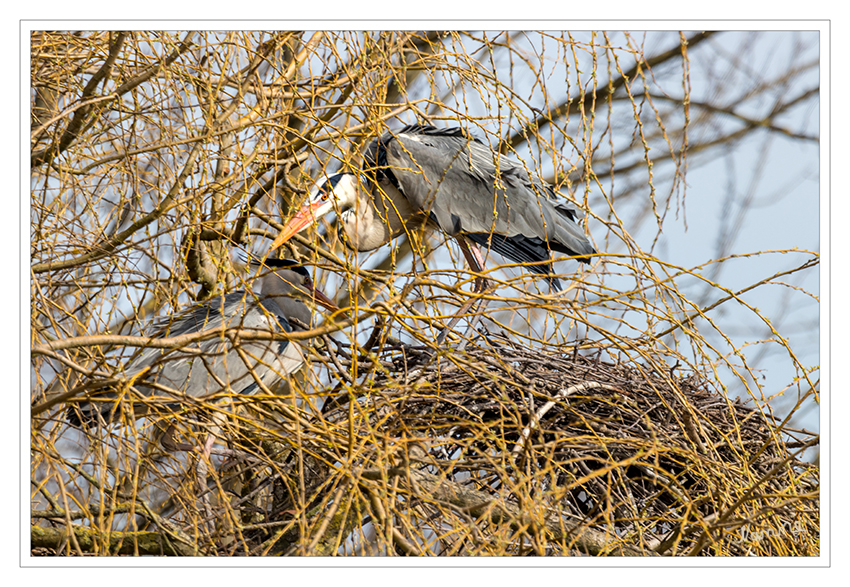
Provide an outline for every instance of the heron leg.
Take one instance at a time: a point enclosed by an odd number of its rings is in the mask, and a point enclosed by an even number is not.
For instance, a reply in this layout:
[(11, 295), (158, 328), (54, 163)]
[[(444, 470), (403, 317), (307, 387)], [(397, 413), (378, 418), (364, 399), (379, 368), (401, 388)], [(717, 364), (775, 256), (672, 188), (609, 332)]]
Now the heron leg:
[(202, 493), (202, 501), (208, 507), (208, 497), (206, 489), (207, 483), (207, 477), (211, 464), (211, 455), (213, 452), (213, 447), (217, 439), (216, 433), (220, 431), (223, 418), (221, 414), (215, 413), (212, 417), (212, 427), (208, 430), (206, 439), (202, 449), (198, 449), (201, 453), (197, 461), (196, 471), (199, 487)]
[(473, 271), (477, 274), (473, 289), (474, 293), (481, 293), (490, 286), (489, 280), (483, 276), (484, 268), (484, 260), (480, 250), (475, 243), (469, 241), (463, 236), (459, 234), (455, 238), (458, 243), (465, 258)]
[(211, 468), (214, 470), (211, 459), (211, 455), (213, 451), (213, 447), (217, 439), (216, 433), (220, 432), (225, 418), (221, 413), (214, 413), (212, 417), (212, 425), (207, 435), (201, 454), (197, 462), (196, 471), (200, 503), (205, 513), (207, 521), (207, 527), (210, 532), (214, 531), (215, 525), (210, 496), (210, 491), (208, 487), (208, 474)]
[[(455, 314), (438, 336), (436, 340), (437, 345), (441, 345), (449, 333), (459, 321), (476, 303), (480, 303), (478, 310), (470, 319), (469, 324), (463, 338), (457, 350), (462, 350), (468, 342), (481, 317), (481, 313), (488, 304), (488, 300), (474, 297), (461, 306), (460, 310)], [(479, 248), (473, 243), (466, 240), (460, 233), (455, 237), (471, 269), (477, 274), (473, 289), (473, 293), (480, 294), (490, 289), (490, 281), (483, 276), (484, 260)]]
[(210, 433), (207, 437), (206, 441), (204, 445), (203, 454), (205, 460), (210, 458), (213, 446), (215, 444), (216, 438), (215, 434)]

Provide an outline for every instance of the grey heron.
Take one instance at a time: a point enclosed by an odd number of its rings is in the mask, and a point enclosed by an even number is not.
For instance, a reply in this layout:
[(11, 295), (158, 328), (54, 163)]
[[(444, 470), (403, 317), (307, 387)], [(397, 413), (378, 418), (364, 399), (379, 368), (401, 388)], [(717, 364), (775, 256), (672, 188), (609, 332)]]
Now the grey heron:
[[(145, 348), (124, 369), (125, 377), (139, 393), (145, 396), (174, 396), (175, 403), (166, 405), (173, 410), (182, 398), (201, 398), (225, 391), (247, 395), (264, 386), (268, 387), (298, 370), (304, 361), (299, 344), (284, 340), (247, 340), (235, 346), (228, 337), (217, 336), (175, 349)], [(338, 307), (312, 284), (309, 271), (294, 260), (268, 259), (263, 262), (270, 269), (259, 277), (257, 291), (241, 290), (197, 304), (179, 316), (160, 319), (155, 337), (172, 337), (214, 329), (229, 328), (290, 333), (301, 324), (308, 326), (311, 322), (311, 303), (318, 304), (333, 311)], [(114, 421), (117, 402), (113, 401), (81, 402), (67, 411), (67, 419), (73, 426), (95, 425), (102, 419), (107, 423)], [(119, 394), (113, 390), (100, 395), (99, 399), (115, 400)], [(144, 415), (145, 408), (136, 404), (134, 416)], [(249, 265), (257, 268), (261, 263), (252, 258)]]
[[(460, 128), (439, 128), (411, 124), (394, 133), (388, 132), (372, 141), (366, 149), (361, 174), (339, 173), (330, 177), (314, 190), (305, 204), (289, 221), (271, 246), (273, 250), (329, 212), (338, 210), (341, 231), (348, 245), (360, 251), (372, 250), (412, 227), (427, 225), (438, 228), (456, 239), (472, 270), (481, 276), (484, 258), (476, 245), (487, 247), (545, 277), (553, 289), (561, 290), (560, 283), (553, 270), (550, 251), (561, 252), (587, 264), (596, 251), (576, 222), (576, 211), (563, 201), (558, 201), (551, 186), (530, 176), (522, 164), (500, 154), (496, 155), (479, 139), (469, 136)], [(486, 280), (480, 276), (475, 283), (475, 291), (485, 290)]]

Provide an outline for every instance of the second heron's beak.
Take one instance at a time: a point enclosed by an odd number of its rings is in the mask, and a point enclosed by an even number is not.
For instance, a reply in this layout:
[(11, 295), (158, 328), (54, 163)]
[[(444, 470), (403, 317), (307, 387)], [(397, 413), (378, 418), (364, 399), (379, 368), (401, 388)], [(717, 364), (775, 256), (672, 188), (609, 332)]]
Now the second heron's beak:
[(307, 203), (288, 221), (281, 232), (271, 245), (269, 251), (274, 250), (288, 241), (291, 237), (318, 222), (319, 219), (334, 208), (329, 195), (326, 191), (320, 191), (311, 196)]
[(340, 309), (335, 303), (319, 290), (310, 283), (307, 283), (306, 288), (316, 303), (333, 312), (340, 310)]

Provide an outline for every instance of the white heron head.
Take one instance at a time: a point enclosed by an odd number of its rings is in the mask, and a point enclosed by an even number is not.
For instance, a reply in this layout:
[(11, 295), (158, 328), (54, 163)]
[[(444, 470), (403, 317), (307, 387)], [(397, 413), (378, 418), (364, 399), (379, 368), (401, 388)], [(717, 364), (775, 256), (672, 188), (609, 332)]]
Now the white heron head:
[(311, 192), (304, 204), (286, 224), (280, 234), (271, 245), (270, 250), (278, 248), (296, 234), (315, 224), (323, 216), (333, 211), (340, 211), (351, 208), (355, 205), (358, 196), (359, 186), (359, 180), (357, 175), (343, 172), (324, 178)]

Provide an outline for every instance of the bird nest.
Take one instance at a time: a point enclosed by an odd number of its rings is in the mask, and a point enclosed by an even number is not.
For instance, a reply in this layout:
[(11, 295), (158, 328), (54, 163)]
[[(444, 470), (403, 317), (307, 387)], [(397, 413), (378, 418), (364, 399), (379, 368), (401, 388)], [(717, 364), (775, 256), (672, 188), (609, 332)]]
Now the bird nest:
[[(485, 335), (465, 349), (416, 347), (393, 340), (355, 356), (329, 336), (316, 356), (324, 362), (332, 388), (318, 386), (326, 401), (318, 412), (315, 401), (294, 402), (292, 393), (235, 397), (244, 409), (228, 413), (229, 458), (208, 469), (196, 453), (166, 454), (162, 463), (152, 459), (149, 478), (132, 478), (133, 491), (103, 492), (118, 498), (80, 512), (45, 511), (38, 515), (54, 520), (87, 517), (93, 526), (72, 525), (80, 551), (103, 549), (115, 554), (232, 555), (439, 555), (816, 556), (819, 552), (819, 470), (802, 459), (803, 451), (817, 443), (818, 436), (785, 427), (765, 411), (719, 395), (698, 373), (667, 367), (663, 357), (644, 352), (644, 361), (617, 360), (597, 349), (563, 345), (529, 348), (502, 337)], [(95, 530), (104, 512), (132, 514), (137, 531)], [(65, 540), (65, 530), (35, 525), (31, 546), (55, 548)], [(154, 507), (148, 486), (156, 486), (166, 499)], [(313, 387), (293, 383), (296, 395)], [(168, 483), (164, 463), (176, 470)], [(176, 426), (192, 430), (188, 420)]]
[[(423, 501), (442, 529), (456, 526), (445, 519), (464, 511), (464, 522), (502, 528), (513, 537), (513, 553), (550, 554), (574, 553), (639, 555), (672, 554), (787, 556), (818, 555), (818, 468), (800, 458), (804, 449), (817, 443), (817, 436), (782, 426), (768, 413), (718, 394), (696, 373), (678, 374), (675, 367), (664, 372), (632, 362), (602, 360), (602, 353), (571, 347), (530, 349), (503, 338), (485, 337), (482, 343), (461, 353), (449, 351), (435, 356), (406, 346), (394, 348), (384, 371), (359, 384), (364, 393), (353, 403), (369, 417), (359, 421), (361, 432), (380, 428), (382, 437), (398, 445), (392, 466), (378, 466), (371, 476), (386, 483), (395, 475), (413, 498)], [(351, 405), (343, 404), (326, 411), (330, 421), (351, 419)], [(486, 554), (486, 549), (443, 543), (448, 552)]]

